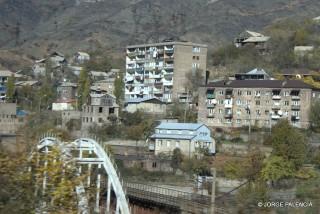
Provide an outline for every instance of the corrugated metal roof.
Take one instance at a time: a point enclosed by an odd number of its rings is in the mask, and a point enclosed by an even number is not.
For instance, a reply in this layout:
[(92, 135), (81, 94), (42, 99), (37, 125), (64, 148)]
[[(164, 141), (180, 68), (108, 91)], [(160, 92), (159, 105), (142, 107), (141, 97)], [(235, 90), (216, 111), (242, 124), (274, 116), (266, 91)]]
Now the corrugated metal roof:
[(204, 125), (201, 123), (169, 123), (163, 122), (155, 128), (159, 129), (163, 129), (180, 130), (196, 130), (202, 126)]
[(191, 140), (195, 137), (197, 136), (195, 135), (181, 135), (165, 134), (154, 134), (150, 137), (152, 138), (169, 139), (176, 139), (187, 140)]
[(152, 101), (157, 101), (155, 102), (163, 103), (162, 101), (154, 97), (150, 98), (140, 98), (130, 99), (126, 100), (126, 103), (138, 103)]
[(246, 74), (253, 75), (268, 75), (265, 71), (264, 69), (262, 69), (256, 68), (252, 70), (246, 73)]
[(224, 81), (212, 82), (207, 85), (209, 87), (235, 88), (298, 88), (303, 89), (305, 88), (310, 89), (314, 88), (312, 86), (307, 84), (302, 81), (298, 80), (232, 80), (228, 81), (222, 80)]

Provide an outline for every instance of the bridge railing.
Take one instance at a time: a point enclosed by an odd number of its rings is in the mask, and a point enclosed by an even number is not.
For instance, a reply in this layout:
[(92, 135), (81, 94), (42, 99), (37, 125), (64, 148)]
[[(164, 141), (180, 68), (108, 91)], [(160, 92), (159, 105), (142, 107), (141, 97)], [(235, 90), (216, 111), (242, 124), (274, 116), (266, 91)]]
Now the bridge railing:
[(139, 183), (133, 183), (125, 182), (124, 185), (127, 190), (127, 195), (130, 197), (151, 202), (158, 204), (161, 204), (179, 209), (186, 210), (197, 210), (194, 212), (198, 212), (206, 210), (210, 207), (210, 196), (193, 193), (176, 190), (168, 188), (145, 184)]

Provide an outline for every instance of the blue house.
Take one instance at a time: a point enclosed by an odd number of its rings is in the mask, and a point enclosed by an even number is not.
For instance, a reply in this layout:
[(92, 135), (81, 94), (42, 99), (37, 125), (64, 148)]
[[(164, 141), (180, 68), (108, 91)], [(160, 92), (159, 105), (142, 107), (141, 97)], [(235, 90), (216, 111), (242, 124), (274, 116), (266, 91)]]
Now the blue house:
[(155, 152), (156, 155), (160, 153), (167, 153), (171, 154), (175, 148), (179, 148), (184, 155), (191, 157), (195, 153), (199, 152), (202, 149), (208, 149), (210, 154), (215, 154), (215, 142), (213, 138), (211, 138), (211, 132), (209, 128), (205, 125), (201, 123), (171, 123), (163, 122), (155, 128), (155, 133), (150, 137), (151, 141), (149, 145), (149, 149)]

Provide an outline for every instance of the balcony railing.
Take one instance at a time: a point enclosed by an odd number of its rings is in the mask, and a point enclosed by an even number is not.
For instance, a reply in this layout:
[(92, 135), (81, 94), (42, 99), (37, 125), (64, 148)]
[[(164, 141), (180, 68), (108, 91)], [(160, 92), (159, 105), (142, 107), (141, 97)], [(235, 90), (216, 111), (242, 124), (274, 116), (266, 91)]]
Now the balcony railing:
[(137, 54), (137, 52), (133, 51), (135, 52), (129, 52), (128, 51), (127, 56), (131, 58), (132, 57), (136, 56)]
[(207, 108), (215, 108), (216, 104), (212, 103), (207, 103)]
[(233, 114), (231, 113), (225, 113), (224, 117), (227, 118), (232, 118), (233, 116)]
[(300, 96), (291, 96), (291, 99), (294, 100), (300, 100)]
[(271, 117), (271, 119), (277, 120), (281, 118), (281, 116), (276, 114), (272, 114)]
[(300, 110), (300, 105), (292, 105), (291, 108), (293, 110)]
[(208, 118), (214, 118), (214, 113), (210, 112), (208, 112), (207, 115)]
[(207, 94), (207, 99), (215, 99), (215, 94)]
[(291, 116), (291, 120), (293, 121), (297, 121), (301, 119), (300, 118), (299, 116)]
[(272, 109), (280, 109), (281, 107), (280, 103), (276, 103), (272, 105)]
[(280, 100), (281, 98), (281, 96), (279, 95), (274, 95), (273, 94), (272, 99), (276, 100)]

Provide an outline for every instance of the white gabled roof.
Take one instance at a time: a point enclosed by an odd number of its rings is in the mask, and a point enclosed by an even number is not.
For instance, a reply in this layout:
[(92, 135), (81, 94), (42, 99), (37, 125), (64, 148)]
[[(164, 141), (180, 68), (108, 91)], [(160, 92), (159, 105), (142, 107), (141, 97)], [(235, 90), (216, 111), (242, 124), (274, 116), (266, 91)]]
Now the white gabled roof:
[(245, 31), (252, 36), (255, 37), (263, 37), (265, 36), (260, 33), (255, 32), (251, 31), (247, 31), (249, 30)]

